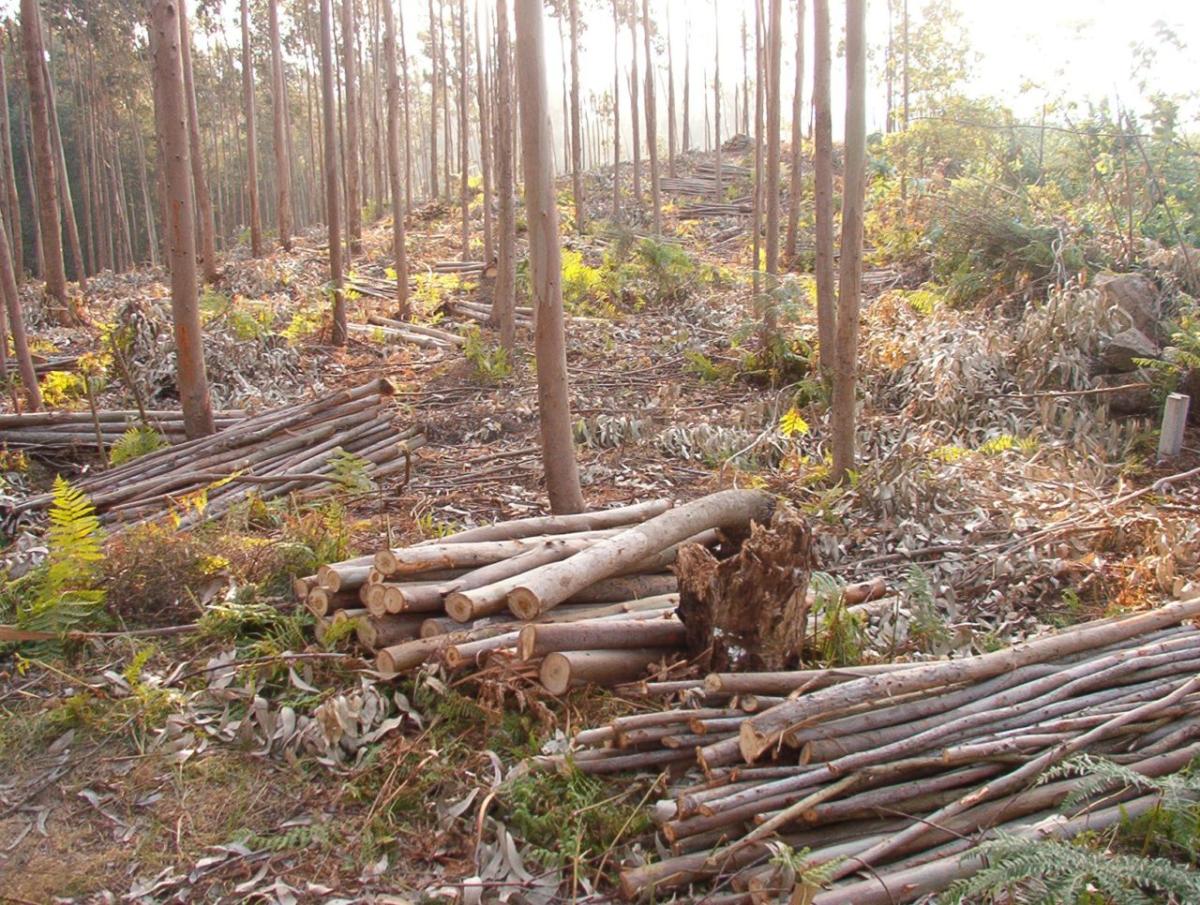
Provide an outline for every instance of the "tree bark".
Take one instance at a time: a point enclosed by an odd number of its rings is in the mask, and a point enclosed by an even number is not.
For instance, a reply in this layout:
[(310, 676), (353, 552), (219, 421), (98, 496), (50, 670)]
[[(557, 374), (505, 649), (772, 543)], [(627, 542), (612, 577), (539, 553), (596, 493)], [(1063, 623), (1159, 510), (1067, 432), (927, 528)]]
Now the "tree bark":
[(631, 47), (631, 65), (629, 77), (631, 120), (633, 183), (633, 192), (635, 205), (640, 208), (642, 202), (641, 185), (640, 118), (638, 96), (639, 77), (638, 72), (638, 54), (636, 26), (637, 22), (636, 0), (632, 0), (628, 22)]
[(857, 352), (862, 269), (866, 130), (865, 104), (866, 84), (865, 0), (848, 0), (846, 19), (846, 53), (847, 91), (845, 129), (845, 169), (842, 212), (842, 227), (836, 339), (837, 357), (834, 373), (831, 413), (832, 480), (842, 481), (855, 466)]
[(410, 89), (407, 52), (403, 13), (403, 5), (401, 4), (399, 17), (400, 47), (400, 66), (402, 74), (403, 100), (404, 154), (404, 168), (405, 214), (412, 209), (413, 180), (412, 165), (412, 150), (410, 108)]
[(24, 109), (19, 108), (17, 119), (19, 139), (23, 154), (25, 183), (33, 214), (31, 235), (35, 266), (37, 275), (44, 278), (45, 269), (44, 250), (41, 231), (40, 208), (34, 171), (35, 167), (29, 133), (31, 129), (27, 128), (27, 121)]
[(642, 18), (646, 68), (645, 77), (645, 106), (647, 146), (650, 166), (652, 217), (653, 232), (655, 236), (662, 236), (662, 225), (657, 138), (656, 105), (654, 78), (654, 68), (652, 60), (650, 34), (649, 0), (642, 0)]
[(668, 17), (667, 36), (667, 48), (668, 52), (667, 73), (668, 98), (667, 102), (668, 116), (668, 173), (671, 178), (675, 178), (677, 149), (676, 136), (676, 108), (675, 81), (673, 65), (673, 44), (669, 18)]
[(714, 114), (714, 143), (716, 170), (716, 180), (715, 201), (720, 204), (724, 199), (722, 172), (721, 126), (721, 96), (720, 73), (720, 26), (718, 0), (713, 0), (714, 26), (714, 64), (715, 68), (713, 90)]
[(681, 153), (686, 155), (691, 149), (690, 102), (690, 19), (685, 34), (685, 54), (683, 80), (682, 118)]
[(515, 349), (515, 273), (516, 259), (515, 236), (515, 201), (513, 135), (513, 107), (511, 61), (508, 18), (508, 0), (496, 0), (497, 17), (496, 26), (497, 54), (496, 158), (497, 166), (497, 225), (498, 241), (497, 274), (490, 321), (499, 327), (502, 347), (511, 354)]
[(320, 40), (323, 126), (325, 154), (326, 210), (332, 298), (332, 341), (335, 346), (345, 346), (348, 333), (343, 283), (342, 246), (338, 183), (336, 102), (334, 76), (332, 0), (320, 0)]
[(571, 72), (570, 105), (571, 160), (573, 195), (575, 214), (575, 230), (578, 235), (585, 231), (586, 215), (583, 178), (579, 59), (579, 23), (578, 0), (569, 0), (570, 32), (570, 64)]
[(87, 278), (67, 167), (57, 107), (56, 93), (47, 58), (41, 61), (49, 117), (51, 142), (61, 193), (63, 225), (67, 238), (67, 246), (71, 257), (72, 265), (81, 293), (87, 294)]
[(169, 247), (173, 320), (177, 354), (178, 386), (186, 433), (189, 439), (213, 433), (214, 423), (203, 354), (201, 326), (198, 307), (194, 217), (181, 46), (180, 7), (176, 0), (152, 0), (150, 30), (154, 63), (154, 76), (158, 84), (156, 111), (160, 152), (163, 163), (168, 211), (166, 227)]
[(280, 246), (287, 251), (292, 247), (293, 216), (291, 190), (291, 163), (288, 136), (288, 93), (284, 70), (279, 23), (279, 0), (268, 0), (270, 38), (272, 54), (272, 76), (275, 176), (277, 187), (277, 220)]
[(242, 83), (243, 111), (246, 127), (247, 192), (249, 205), (249, 220), (252, 257), (258, 258), (263, 254), (262, 233), (258, 188), (257, 153), (257, 134), (255, 106), (253, 60), (250, 42), (249, 0), (241, 0)]
[(765, 187), (766, 227), (765, 247), (768, 297), (765, 304), (764, 328), (772, 335), (776, 332), (778, 319), (775, 298), (779, 268), (781, 141), (781, 86), (782, 0), (769, 0), (766, 28), (767, 43), (766, 56), (767, 81), (766, 90), (766, 183)]
[(43, 277), (46, 292), (50, 300), (49, 313), (59, 324), (70, 325), (77, 321), (68, 303), (60, 221), (57, 168), (53, 153), (46, 86), (43, 71), (45, 51), (41, 30), (37, 0), (20, 0), (20, 14), (27, 84), (30, 97), (30, 115), (37, 190), (38, 214), (41, 229)]
[(833, 184), (833, 154), (830, 77), (831, 62), (829, 0), (813, 0), (814, 30), (814, 188), (815, 210), (815, 275), (817, 298), (818, 342), (821, 370), (826, 379), (832, 379), (837, 363), (834, 267)]
[[(7, 81), (3, 53), (0, 52), (0, 140), (2, 159), (5, 204), (4, 213), (10, 231), (9, 235), (12, 247), (12, 256), (14, 271), (19, 282), (24, 273), (24, 262), (20, 204), (16, 181), (14, 157), (14, 147), (11, 131)], [(4, 48), (0, 43), (0, 51)]]
[(342, 0), (342, 40), (344, 80), (344, 103), (346, 148), (345, 152), (346, 190), (347, 204), (346, 215), (350, 254), (355, 255), (361, 254), (361, 198), (360, 175), (361, 170), (360, 149), (360, 111), (356, 61), (356, 22), (354, 6), (355, 0)]
[[(0, 290), (3, 294), (4, 309), (7, 314), (8, 327), (11, 334), (17, 366), (26, 395), (28, 411), (40, 411), (42, 407), (39, 384), (29, 349), (25, 331), (22, 308), (6, 230), (0, 219)], [(7, 338), (0, 335), (0, 341), (7, 343)]]
[(803, 94), (805, 15), (806, 0), (797, 0), (796, 71), (792, 110), (791, 141), (791, 155), (788, 218), (784, 257), (789, 267), (795, 266), (797, 255), (800, 201), (802, 196), (802, 177), (803, 155), (802, 124), (804, 109)]
[(384, 46), (387, 86), (387, 152), (389, 175), (391, 182), (391, 200), (393, 224), (393, 253), (396, 276), (396, 298), (399, 317), (406, 319), (409, 315), (408, 286), (408, 269), (406, 247), (404, 198), (399, 144), (401, 96), (396, 60), (396, 46), (394, 0), (382, 0), (385, 33)]
[(493, 263), (495, 254), (494, 243), (493, 202), (492, 118), (486, 83), (486, 71), (484, 58), (482, 54), (480, 32), (478, 20), (477, 8), (474, 32), (476, 67), (476, 94), (479, 122), (483, 220), (483, 260), (488, 267)]
[[(614, 223), (619, 222), (621, 210), (620, 195), (620, 164), (621, 152), (620, 129), (620, 84), (621, 80), (619, 60), (619, 41), (614, 40), (613, 130), (613, 176), (612, 219)], [(614, 36), (619, 34), (619, 0), (612, 0)]]
[(438, 175), (437, 112), (438, 80), (437, 25), (434, 9), (434, 0), (429, 0), (428, 5), (429, 28), (428, 39), (428, 53), (431, 63), (430, 86), (430, 122), (429, 139), (430, 161), (430, 199), (438, 198)]
[(515, 12), (518, 46), (518, 79), (521, 102), (522, 153), (525, 164), (525, 199), (529, 226), (531, 281), (536, 306), (535, 333), (540, 430), (545, 478), (552, 512), (558, 514), (578, 512), (584, 509), (571, 424), (561, 285), (561, 254), (554, 180), (553, 153), (548, 107), (544, 53), (542, 9), (540, 0), (516, 0)]
[(216, 231), (212, 199), (205, 171), (191, 57), (191, 45), (186, 4), (186, 0), (179, 0), (179, 20), (184, 88), (187, 106), (187, 121), (190, 150), (189, 157), (196, 201), (199, 211), (199, 263), (205, 284), (215, 283), (219, 276), (216, 255)]
[(459, 12), (457, 25), (458, 35), (458, 136), (461, 225), (460, 243), (461, 247), (461, 260), (466, 261), (471, 260), (470, 243), (469, 143), (468, 108), (468, 61), (466, 49), (465, 0), (459, 0)]

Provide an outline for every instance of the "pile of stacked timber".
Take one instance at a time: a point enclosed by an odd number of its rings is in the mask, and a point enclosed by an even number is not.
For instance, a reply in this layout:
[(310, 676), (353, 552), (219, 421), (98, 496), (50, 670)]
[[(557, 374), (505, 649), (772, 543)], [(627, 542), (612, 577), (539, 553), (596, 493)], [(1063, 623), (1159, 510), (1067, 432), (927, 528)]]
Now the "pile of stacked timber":
[[(749, 179), (753, 172), (749, 167), (733, 164), (727, 161), (722, 161), (720, 171), (722, 182), (727, 183), (734, 178)], [(697, 161), (694, 170), (696, 175), (705, 178), (716, 179), (718, 172), (715, 159)]]
[[(75, 355), (53, 356), (32, 355), (35, 373), (40, 377), (52, 371), (67, 371), (74, 370), (78, 367), (79, 356)], [(10, 357), (5, 362), (5, 373), (11, 375), (17, 373), (18, 365), (15, 359)]]
[(465, 340), (459, 335), (435, 327), (376, 316), (370, 316), (367, 325), (349, 324), (350, 331), (356, 333), (382, 336), (386, 340), (399, 341), (436, 349), (450, 349), (464, 344)]
[[(183, 416), (181, 410), (100, 410), (94, 413), (90, 411), (68, 412), (36, 412), (0, 415), (0, 441), (10, 448), (32, 450), (95, 449), (106, 449), (121, 438), (129, 429), (142, 426), (154, 430), (171, 443), (178, 443), (185, 439)], [(214, 412), (214, 421), (218, 430), (229, 428), (243, 418), (245, 413), (237, 410)]]
[[(489, 323), (491, 316), (491, 306), (486, 304), (465, 299), (455, 299), (446, 301), (443, 306), (450, 314), (485, 324)], [(515, 321), (518, 327), (533, 328), (533, 308), (524, 306), (516, 306), (515, 311)]]
[(1158, 799), (1139, 790), (1106, 789), (1100, 808), (1076, 819), (1059, 817), (1054, 808), (1081, 785), (1077, 778), (1036, 785), (1044, 771), (1076, 754), (1102, 755), (1148, 777), (1180, 770), (1200, 753), (1200, 630), (1187, 623), (1200, 617), (1200, 598), (1125, 618), (1097, 621), (991, 653), (955, 660), (829, 670), (711, 675), (702, 683), (655, 683), (655, 692), (689, 691), (689, 706), (631, 715), (577, 734), (575, 753), (537, 761), (542, 766), (606, 773), (698, 761), (704, 776), (686, 775), (652, 811), (671, 857), (622, 871), (621, 889), (628, 898), (693, 888), (709, 899), (719, 884), (721, 902), (752, 902), (765, 891), (787, 894), (796, 881), (771, 859), (771, 843), (779, 839), (804, 854), (809, 867), (830, 863), (831, 886), (804, 900), (819, 905), (912, 902), (978, 869), (977, 845), (1000, 832), (1037, 837), (1101, 829), (1150, 810)]
[(708, 202), (689, 205), (679, 208), (676, 216), (680, 219), (704, 219), (737, 216), (748, 216), (754, 211), (750, 201), (739, 201), (727, 203)]
[[(348, 480), (338, 464), (342, 454), (351, 454), (364, 464), (365, 477), (374, 480), (409, 469), (409, 452), (425, 442), (417, 427), (400, 430), (393, 426), (393, 384), (382, 378), (352, 389), (331, 392), (309, 401), (243, 418), (215, 434), (155, 451), (116, 468), (80, 480), (74, 485), (91, 498), (101, 522), (112, 530), (153, 521), (173, 509), (179, 527), (190, 527), (222, 514), (252, 494), (264, 499)], [(43, 510), (51, 504), (53, 495), (43, 494), (23, 501), (15, 506), (17, 512)]]
[(375, 653), (378, 672), (390, 676), (436, 661), (453, 669), (489, 665), (506, 659), (523, 665), (554, 695), (585, 683), (612, 685), (639, 679), (651, 665), (672, 659), (685, 650), (685, 629), (675, 615), (677, 578), (667, 570), (685, 544), (715, 545), (768, 518), (772, 503), (767, 495), (751, 491), (723, 491), (675, 508), (666, 499), (574, 515), (527, 518), (468, 530), (452, 536), (325, 566), (315, 575), (296, 579), (295, 594), (320, 618), (355, 619), (360, 640)]

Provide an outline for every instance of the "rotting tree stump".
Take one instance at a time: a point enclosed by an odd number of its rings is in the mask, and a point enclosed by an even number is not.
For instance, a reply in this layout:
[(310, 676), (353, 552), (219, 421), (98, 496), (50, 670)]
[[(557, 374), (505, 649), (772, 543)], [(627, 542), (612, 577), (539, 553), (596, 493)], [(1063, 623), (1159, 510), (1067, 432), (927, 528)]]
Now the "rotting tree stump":
[(688, 545), (679, 550), (676, 566), (680, 597), (678, 612), (686, 627), (688, 651), (709, 671), (773, 671), (795, 668), (801, 661), (808, 610), (807, 591), (813, 561), (811, 549), (812, 533), (806, 521), (792, 508), (781, 506), (776, 510), (769, 527), (753, 524), (738, 553), (719, 562), (703, 545)]

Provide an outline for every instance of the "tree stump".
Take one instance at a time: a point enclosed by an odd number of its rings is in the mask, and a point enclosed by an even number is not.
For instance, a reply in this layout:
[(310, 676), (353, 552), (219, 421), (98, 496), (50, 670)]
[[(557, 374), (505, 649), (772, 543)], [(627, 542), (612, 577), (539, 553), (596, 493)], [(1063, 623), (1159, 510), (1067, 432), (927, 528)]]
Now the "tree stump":
[(768, 528), (755, 523), (738, 553), (720, 562), (701, 545), (689, 545), (679, 550), (676, 566), (680, 597), (678, 614), (686, 626), (688, 652), (710, 671), (778, 671), (797, 667), (801, 661), (808, 610), (807, 591), (812, 566), (811, 531), (806, 521), (791, 508), (782, 506), (777, 508)]

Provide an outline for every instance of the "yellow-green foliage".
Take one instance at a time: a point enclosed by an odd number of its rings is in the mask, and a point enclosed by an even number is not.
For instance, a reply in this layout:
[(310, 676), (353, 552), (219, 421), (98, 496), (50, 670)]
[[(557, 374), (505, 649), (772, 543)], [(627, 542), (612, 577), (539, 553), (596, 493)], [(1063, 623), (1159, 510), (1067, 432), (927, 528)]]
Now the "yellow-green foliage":
[(299, 309), (293, 314), (289, 322), (283, 329), (282, 334), (291, 344), (296, 344), (320, 332), (323, 324), (323, 316), (319, 307), (308, 306)]
[(48, 408), (59, 408), (68, 406), (86, 397), (87, 393), (84, 377), (77, 373), (69, 371), (50, 371), (41, 378), (40, 384), (43, 403)]
[(130, 428), (110, 447), (109, 458), (110, 464), (116, 466), (132, 460), (164, 447), (168, 445), (166, 439), (152, 428), (143, 426), (135, 426)]
[(23, 628), (40, 631), (63, 632), (88, 619), (104, 602), (105, 592), (97, 586), (100, 565), (104, 559), (102, 532), (93, 504), (87, 496), (59, 476), (54, 481), (53, 500), (49, 514), (50, 525), (47, 538), (49, 551), (46, 563), (37, 575), (36, 591), (17, 604), (17, 621)]
[(498, 384), (511, 374), (512, 368), (507, 351), (502, 346), (490, 346), (484, 342), (481, 332), (478, 327), (473, 327), (464, 332), (463, 354), (473, 366), (477, 376), (483, 381), (490, 384)]
[(570, 249), (563, 249), (562, 254), (562, 287), (564, 306), (568, 312), (576, 315), (610, 317), (615, 313), (613, 306), (606, 299), (606, 292), (603, 276), (600, 269), (591, 267), (586, 264), (581, 253)]

